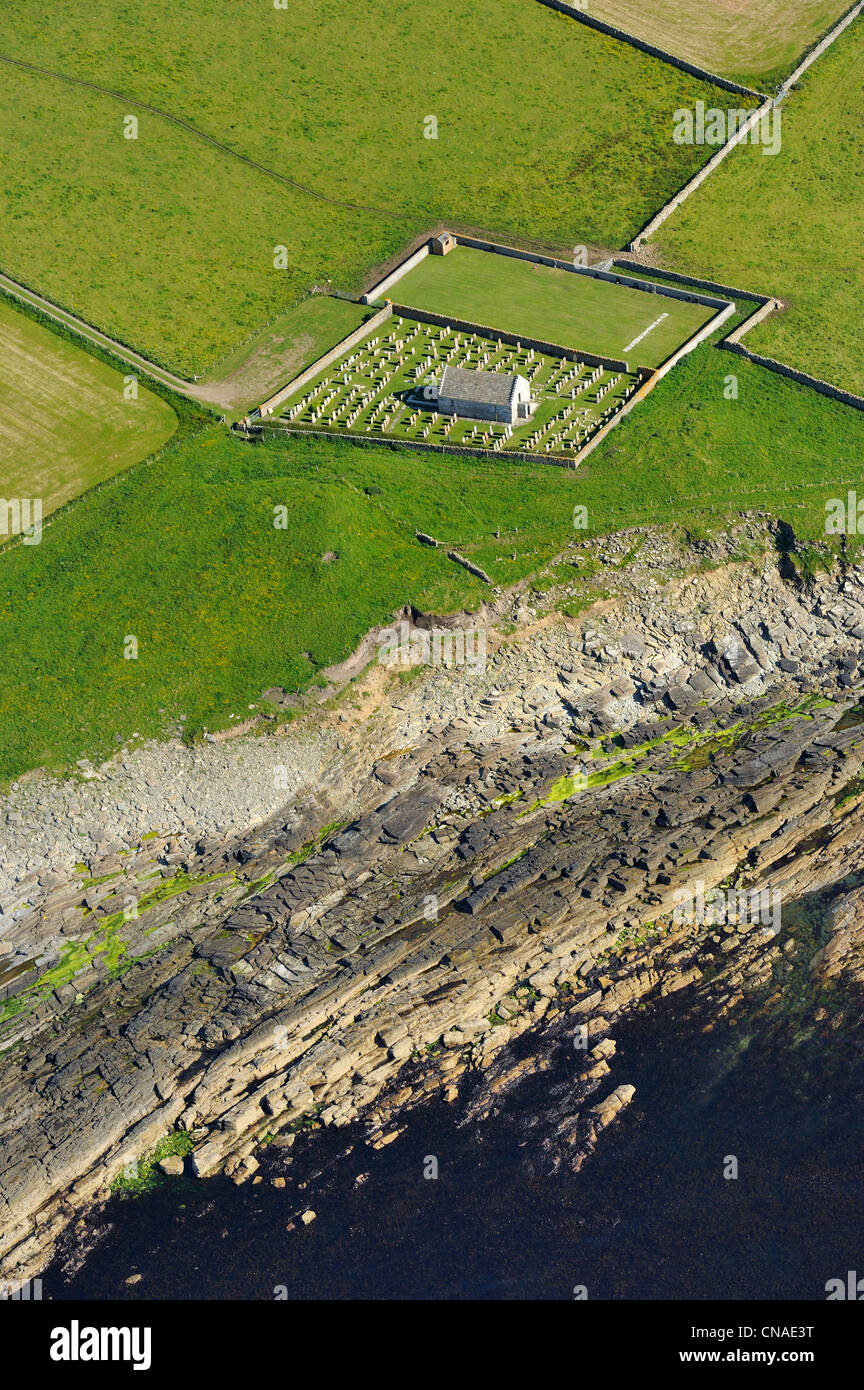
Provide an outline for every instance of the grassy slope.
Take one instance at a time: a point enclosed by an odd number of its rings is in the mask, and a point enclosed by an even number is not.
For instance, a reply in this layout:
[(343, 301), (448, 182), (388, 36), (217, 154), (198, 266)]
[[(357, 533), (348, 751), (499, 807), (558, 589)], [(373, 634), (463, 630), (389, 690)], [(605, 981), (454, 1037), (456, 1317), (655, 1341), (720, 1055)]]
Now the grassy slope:
[[(786, 515), (801, 537), (822, 537), (826, 497), (841, 495), (864, 469), (864, 416), (706, 345), (684, 361), (576, 473), (490, 460), (488, 464), (333, 443), (295, 441), (248, 447), (214, 425), (82, 499), (48, 528), (40, 547), (10, 549), (0, 563), (0, 650), (16, 650), (16, 661), (0, 665), (0, 779), (37, 765), (66, 766), (83, 754), (110, 753), (116, 734), (157, 734), (182, 712), (192, 725), (228, 723), (269, 685), (301, 686), (318, 668), (346, 655), (364, 631), (408, 600), (433, 611), (475, 605), (489, 592), (477, 580), (413, 539), (420, 528), (473, 555), (503, 584), (536, 571), (567, 543), (575, 503), (587, 504), (595, 533), (662, 519), (698, 525), (746, 504)], [(140, 641), (138, 661), (122, 660), (122, 640), (131, 633)], [(273, 528), (273, 506), (289, 506), (289, 529)], [(734, 372), (740, 381), (737, 401), (724, 400), (725, 379)], [(20, 643), (21, 614), (27, 611), (28, 641)], [(339, 553), (337, 562), (321, 561), (328, 549)], [(66, 615), (87, 612), (86, 626)]]
[[(6, 67), (0, 89), (0, 147), (16, 150), (16, 181), (0, 202), (4, 268), (181, 371), (208, 371), (258, 326), (328, 277), (341, 288), (357, 287), (371, 267), (396, 254), (410, 237), (444, 219), (568, 247), (576, 241), (621, 246), (706, 158), (706, 149), (675, 145), (669, 137), (675, 108), (714, 98), (717, 90), (527, 0), (446, 0), (425, 9), (401, 0), (315, 0), (283, 12), (256, 0), (215, 7), (207, 0), (152, 0), (145, 8), (92, 0), (85, 9), (48, 8), (33, 27), (23, 0), (9, 0), (0, 13), (0, 51), (95, 79), (177, 113), (246, 153), (328, 195), (394, 211), (396, 216), (340, 210), (267, 179), (156, 117), (142, 114), (138, 141), (121, 139), (126, 103)], [(272, 269), (273, 246), (289, 248), (290, 270)], [(438, 140), (423, 139), (424, 118), (433, 113), (439, 121)], [(63, 218), (63, 256), (57, 254), (56, 228)], [(441, 34), (459, 30), (459, 43), (441, 42)]]
[(789, 312), (769, 320), (746, 339), (747, 346), (859, 393), (864, 392), (864, 363), (861, 352), (861, 306), (864, 301), (864, 264), (861, 253), (861, 225), (864, 218), (864, 124), (860, 118), (864, 56), (864, 22), (858, 20), (810, 71), (783, 106), (783, 146), (778, 156), (764, 156), (758, 146), (741, 146), (659, 230), (654, 240), (665, 264), (779, 296), (789, 301)]
[(850, 7), (845, 0), (765, 0), (687, 0), (653, 0), (649, 6), (641, 0), (591, 0), (591, 13), (701, 66), (760, 90), (771, 91), (794, 67), (799, 56)]
[[(108, 98), (4, 70), (0, 94), (0, 146), (17, 150), (16, 178), (0, 194), (4, 269), (124, 341), (186, 375), (216, 365), (231, 346), (260, 328), (263, 320), (286, 309), (329, 271), (337, 280), (359, 278), (367, 262), (388, 252), (394, 225), (333, 209), (262, 177), (154, 116), (142, 121), (137, 142), (122, 139), (123, 107)], [(276, 245), (291, 245), (288, 269), (273, 268)], [(58, 254), (57, 227), (63, 227), (62, 254)], [(51, 120), (51, 140), (45, 140), (45, 124)], [(403, 222), (399, 237), (409, 234), (409, 222)]]
[(137, 400), (124, 400), (124, 376), (0, 298), (0, 497), (41, 497), (45, 515), (82, 492), (154, 452), (171, 437), (178, 423), (170, 405), (139, 384)]
[(258, 334), (223, 363), (208, 385), (212, 384), (214, 399), (230, 408), (255, 406), (311, 364), (363, 322), (373, 312), (365, 306), (324, 295), (314, 295), (279, 317), (262, 333)]
[(545, 267), (457, 245), (445, 258), (429, 256), (387, 292), (394, 300), (405, 305), (465, 318), (489, 327), (519, 333), (598, 354), (617, 357), (663, 313), (669, 316), (632, 350), (631, 365), (657, 366), (711, 317), (714, 311), (704, 307), (594, 280), (551, 267)]

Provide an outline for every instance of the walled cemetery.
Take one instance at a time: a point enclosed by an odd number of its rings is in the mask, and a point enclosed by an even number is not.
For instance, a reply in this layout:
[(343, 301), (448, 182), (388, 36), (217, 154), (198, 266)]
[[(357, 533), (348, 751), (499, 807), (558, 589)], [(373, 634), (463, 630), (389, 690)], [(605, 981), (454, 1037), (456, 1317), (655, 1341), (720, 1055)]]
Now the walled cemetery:
[[(616, 415), (640, 384), (636, 373), (581, 361), (576, 353), (555, 355), (519, 343), (512, 345), (495, 338), (394, 314), (380, 331), (359, 344), (310, 383), (300, 396), (286, 400), (280, 419), (296, 427), (314, 431), (369, 435), (415, 443), (517, 451), (574, 459), (595, 434)], [(511, 425), (438, 413), (435, 398), (445, 365), (471, 370), (523, 376), (529, 381), (536, 406), (529, 420)]]

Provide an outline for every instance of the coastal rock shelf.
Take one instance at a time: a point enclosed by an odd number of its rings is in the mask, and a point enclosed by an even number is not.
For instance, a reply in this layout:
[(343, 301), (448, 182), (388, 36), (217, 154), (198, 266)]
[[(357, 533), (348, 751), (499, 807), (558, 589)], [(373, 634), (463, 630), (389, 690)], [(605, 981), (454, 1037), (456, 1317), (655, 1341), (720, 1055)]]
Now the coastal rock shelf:
[[(782, 978), (793, 921), (784, 910), (813, 894), (835, 899), (832, 935), (819, 943), (813, 969), (861, 984), (861, 911), (853, 895), (864, 867), (860, 816), (864, 730), (857, 712), (864, 590), (860, 575), (821, 576), (810, 590), (783, 582), (774, 561), (676, 580), (661, 599), (629, 593), (581, 621), (545, 621), (497, 646), (484, 673), (438, 669), (321, 740), (307, 762), (298, 757), (282, 810), (223, 840), (209, 829), (130, 843), (112, 859), (88, 861), (86, 877), (38, 872), (11, 885), (4, 900), (0, 1046), (4, 1046), (0, 1265), (5, 1280), (19, 1282), (43, 1269), (64, 1230), (128, 1168), (178, 1128), (188, 1132), (192, 1172), (252, 1178), (264, 1145), (304, 1123), (341, 1126), (362, 1118), (371, 1145), (389, 1142), (403, 1109), (436, 1092), (454, 1101), (465, 1069), (487, 1068), (479, 1116), (532, 1066), (525, 1035), (564, 1014), (588, 1029), (575, 1113), (541, 1163), (578, 1166), (604, 1127), (639, 1100), (623, 1077), (610, 1084), (611, 1020), (635, 1004), (693, 989), (714, 989), (719, 1009), (734, 1008), (735, 995)], [(681, 904), (713, 890), (758, 892), (785, 909), (730, 924), (680, 915)], [(119, 774), (104, 768), (100, 795)]]

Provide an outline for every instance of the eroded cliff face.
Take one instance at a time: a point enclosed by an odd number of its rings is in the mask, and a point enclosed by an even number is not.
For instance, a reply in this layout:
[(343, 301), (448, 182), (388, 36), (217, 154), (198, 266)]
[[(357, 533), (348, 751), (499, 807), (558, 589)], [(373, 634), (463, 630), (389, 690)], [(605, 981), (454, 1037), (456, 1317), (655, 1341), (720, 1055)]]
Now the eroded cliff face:
[[(486, 670), (436, 669), (398, 693), (343, 705), (314, 756), (314, 781), (304, 783), (298, 759), (288, 806), (244, 835), (133, 842), (103, 884), (96, 859), (88, 864), (88, 882), (35, 883), (7, 917), (3, 1028), (2, 1271), (8, 1282), (22, 1281), (46, 1265), (61, 1232), (127, 1168), (177, 1126), (191, 1133), (191, 1166), (200, 1177), (224, 1170), (241, 1182), (257, 1172), (262, 1141), (309, 1120), (338, 1127), (362, 1117), (370, 1144), (388, 1143), (404, 1112), (434, 1091), (456, 1101), (464, 1073), (481, 1069), (489, 1082), (471, 1095), (479, 1119), (532, 1067), (531, 1033), (561, 1020), (584, 1033), (584, 1068), (573, 1109), (543, 1160), (578, 1167), (605, 1126), (634, 1098), (626, 1082), (607, 1087), (613, 1019), (625, 1009), (677, 992), (707, 991), (719, 1016), (771, 996), (804, 961), (819, 980), (861, 984), (864, 862), (860, 815), (864, 729), (856, 712), (864, 618), (864, 578), (853, 572), (822, 577), (810, 590), (785, 584), (771, 560), (683, 578), (647, 597), (636, 586), (580, 621), (551, 618), (492, 644)], [(815, 940), (799, 905), (817, 901), (830, 909), (828, 932)], [(290, 763), (274, 739), (273, 766)]]

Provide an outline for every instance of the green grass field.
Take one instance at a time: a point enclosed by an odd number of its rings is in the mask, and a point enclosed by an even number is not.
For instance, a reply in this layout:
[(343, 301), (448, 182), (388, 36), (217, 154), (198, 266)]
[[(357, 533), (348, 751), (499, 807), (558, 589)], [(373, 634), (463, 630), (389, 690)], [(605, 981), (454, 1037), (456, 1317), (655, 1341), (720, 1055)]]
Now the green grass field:
[(657, 366), (713, 316), (714, 310), (686, 302), (467, 247), (456, 246), (446, 257), (430, 256), (411, 270), (388, 291), (388, 297), (405, 306), (466, 319), (486, 327), (513, 332), (604, 356), (623, 358), (631, 366)]
[(715, 73), (769, 92), (794, 68), (799, 57), (850, 7), (845, 0), (734, 0), (652, 0), (649, 6), (638, 0), (591, 0), (590, 13)]
[[(132, 346), (186, 376), (216, 368), (231, 350), (297, 301), (329, 270), (337, 279), (359, 279), (368, 260), (387, 255), (394, 226), (332, 208), (250, 172), (188, 134), (151, 116), (136, 142), (122, 139), (122, 107), (107, 98), (6, 71), (0, 90), (0, 145), (20, 151), (15, 181), (7, 181), (0, 196), (4, 270)], [(274, 246), (291, 244), (288, 269), (274, 268)], [(43, 126), (49, 111), (57, 124), (46, 143)], [(63, 255), (58, 254), (56, 234), (63, 225)], [(410, 222), (401, 223), (400, 240), (410, 233)]]
[[(489, 594), (486, 586), (414, 538), (421, 529), (470, 556), (503, 585), (539, 571), (572, 539), (572, 507), (586, 504), (593, 534), (642, 523), (671, 522), (698, 529), (751, 506), (783, 516), (805, 540), (823, 538), (826, 500), (860, 484), (864, 462), (864, 415), (706, 344), (677, 366), (576, 472), (493, 457), (488, 463), (328, 441), (285, 439), (249, 446), (214, 424), (89, 494), (53, 520), (39, 547), (15, 547), (0, 557), (0, 648), (16, 656), (0, 667), (0, 780), (36, 766), (69, 767), (78, 757), (110, 754), (117, 737), (158, 735), (182, 713), (191, 728), (226, 726), (270, 685), (301, 687), (322, 667), (345, 656), (369, 627), (384, 621), (406, 601), (432, 612), (475, 607)], [(123, 660), (123, 639), (133, 633), (139, 640), (138, 661)], [(274, 528), (274, 508), (288, 506), (289, 528)], [(738, 399), (725, 398), (731, 374), (738, 380)], [(27, 641), (21, 641), (21, 615), (27, 613)], [(87, 623), (67, 619), (85, 612)]]
[[(136, 110), (132, 103), (4, 66), (0, 97), (0, 148), (15, 152), (15, 175), (0, 198), (2, 268), (182, 374), (208, 373), (265, 323), (326, 281), (350, 291), (419, 234), (442, 221), (568, 249), (575, 243), (622, 246), (707, 157), (705, 148), (678, 146), (669, 138), (674, 109), (716, 97), (718, 90), (529, 0), (442, 0), (432, 8), (397, 0), (316, 0), (279, 12), (264, 0), (233, 0), (229, 7), (200, 0), (150, 0), (146, 7), (91, 0), (86, 7), (48, 7), (34, 27), (26, 0), (9, 0), (0, 11), (0, 53), (91, 80), (163, 108), (319, 194), (376, 210), (341, 208), (271, 179), (159, 117), (139, 110), (138, 140), (123, 139), (124, 116)], [(273, 269), (276, 245), (288, 247), (288, 269)], [(423, 137), (429, 115), (438, 120), (437, 140)], [(63, 225), (63, 253), (58, 255), (57, 226)], [(458, 42), (440, 40), (442, 33), (458, 31)]]
[(818, 61), (783, 105), (782, 150), (767, 158), (758, 146), (741, 145), (660, 229), (651, 243), (663, 264), (783, 298), (790, 306), (781, 316), (773, 316), (745, 339), (747, 347), (858, 393), (864, 392), (861, 322), (864, 287), (861, 228), (864, 217), (864, 124), (861, 120), (861, 74), (864, 63), (864, 23), (859, 19)]
[(178, 420), (170, 406), (139, 383), (137, 400), (125, 400), (123, 375), (12, 306), (9, 301), (0, 297), (0, 497), (42, 498), (44, 516), (108, 477), (134, 465), (163, 445), (173, 434)]

